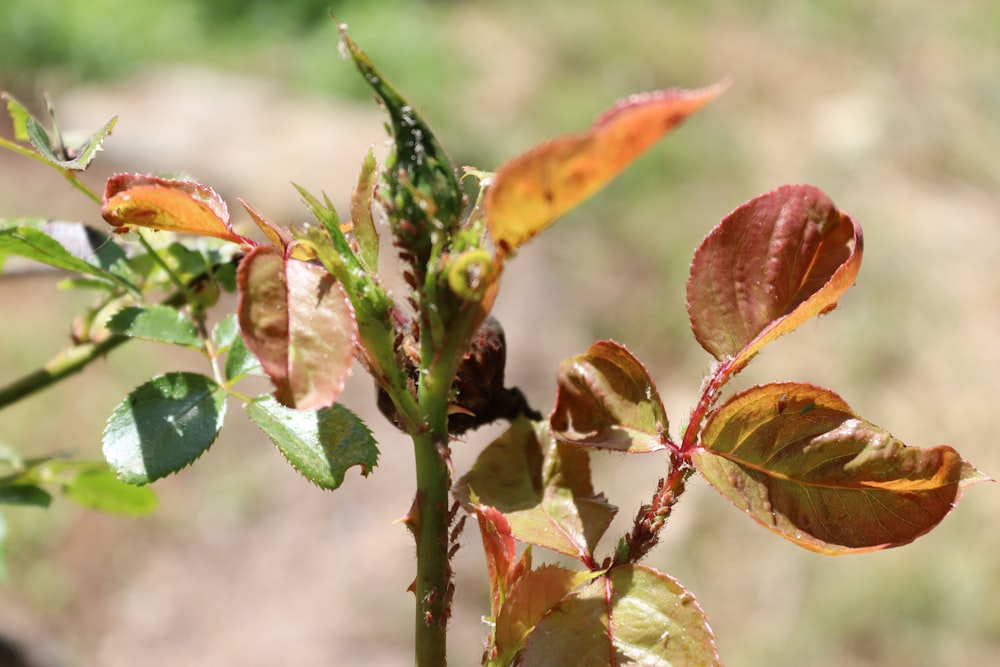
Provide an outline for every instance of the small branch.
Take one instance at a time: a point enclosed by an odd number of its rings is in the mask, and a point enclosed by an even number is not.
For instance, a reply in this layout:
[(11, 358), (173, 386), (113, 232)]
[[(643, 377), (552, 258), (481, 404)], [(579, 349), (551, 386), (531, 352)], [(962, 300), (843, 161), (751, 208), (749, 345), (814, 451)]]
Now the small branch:
[(76, 345), (65, 349), (36, 371), (30, 373), (0, 389), (0, 410), (46, 388), (80, 371), (92, 362), (102, 357), (115, 348), (130, 340), (130, 337), (122, 335), (113, 335), (98, 343), (89, 342)]

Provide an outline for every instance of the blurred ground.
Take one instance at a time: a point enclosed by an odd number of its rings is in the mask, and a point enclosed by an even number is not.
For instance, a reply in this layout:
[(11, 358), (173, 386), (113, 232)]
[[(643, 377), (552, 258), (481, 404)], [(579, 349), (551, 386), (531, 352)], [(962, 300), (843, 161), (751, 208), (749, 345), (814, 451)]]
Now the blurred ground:
[[(996, 439), (1000, 313), (1000, 95), (1000, 14), (989, 0), (922, 6), (895, 1), (823, 3), (704, 3), (688, 10), (635, 0), (601, 8), (511, 1), (500, 3), (344, 3), (336, 10), (377, 63), (425, 113), (458, 163), (490, 168), (545, 136), (581, 129), (615, 99), (637, 90), (674, 85), (697, 86), (732, 76), (732, 88), (603, 193), (523, 250), (510, 267), (498, 306), (511, 350), (508, 376), (543, 410), (551, 405), (556, 364), (602, 336), (626, 343), (654, 373), (676, 431), (686, 418), (709, 360), (687, 332), (682, 290), (692, 250), (718, 219), (747, 198), (788, 181), (819, 184), (866, 229), (865, 261), (857, 284), (834, 313), (771, 345), (747, 371), (743, 384), (789, 378), (831, 387), (866, 417), (912, 445), (952, 444), (986, 473), (1000, 473)], [(49, 511), (4, 510), (10, 525), (10, 582), (0, 598), (0, 636), (23, 645), (41, 665), (76, 667), (135, 665), (410, 665), (412, 546), (397, 519), (409, 505), (412, 474), (408, 444), (378, 419), (365, 378), (355, 376), (344, 402), (367, 418), (381, 441), (382, 463), (367, 480), (353, 473), (336, 493), (322, 493), (301, 480), (232, 405), (224, 436), (196, 466), (156, 485), (163, 506), (152, 519), (128, 520), (77, 511), (62, 501)], [(714, 628), (729, 666), (991, 664), (1000, 661), (999, 495), (995, 485), (979, 485), (938, 529), (903, 549), (835, 560), (803, 552), (744, 519), (702, 482), (686, 495), (650, 564), (673, 574), (698, 597)], [(33, 75), (53, 93), (63, 127), (94, 128), (116, 113), (121, 118), (91, 179), (96, 186), (113, 170), (187, 172), (281, 221), (305, 216), (289, 180), (344, 201), (366, 148), (384, 143), (380, 114), (350, 82), (350, 68), (336, 57), (333, 27), (268, 42), (251, 30), (241, 52), (220, 37), (200, 60), (182, 49), (190, 43), (190, 3), (179, 3), (172, 19), (142, 25), (127, 6), (105, 1), (92, 6), (108, 30), (136, 24), (149, 32), (150, 61), (93, 75), (53, 65)], [(125, 392), (154, 374), (199, 360), (135, 342), (70, 382), (0, 414), (0, 439), (29, 454), (69, 449), (97, 457), (103, 420)], [(35, 368), (64, 345), (77, 295), (57, 292), (47, 277), (0, 278), (4, 331), (0, 341), (0, 383)], [(35, 163), (0, 152), (0, 213), (44, 215), (101, 224), (95, 208)], [(459, 590), (451, 643), (452, 665), (477, 664), (487, 602), (476, 535), (470, 530), (458, 559)], [(629, 519), (658, 474), (648, 459), (600, 457), (597, 482)], [(456, 447), (456, 469), (465, 471), (490, 434), (477, 432)], [(104, 48), (127, 62), (142, 50), (121, 37)], [(35, 101), (23, 75), (10, 77), (24, 101)], [(79, 43), (98, 40), (91, 26)]]

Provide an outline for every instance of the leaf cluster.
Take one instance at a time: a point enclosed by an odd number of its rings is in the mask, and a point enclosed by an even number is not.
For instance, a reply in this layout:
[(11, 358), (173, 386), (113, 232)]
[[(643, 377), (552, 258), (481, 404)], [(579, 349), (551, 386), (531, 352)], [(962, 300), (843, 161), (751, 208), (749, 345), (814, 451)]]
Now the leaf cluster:
[[(338, 400), (355, 361), (373, 378), (382, 411), (414, 442), (418, 492), (404, 521), (417, 543), (417, 655), (419, 664), (441, 664), (453, 585), (450, 566), (464, 517), (474, 516), (484, 545), (491, 588), (491, 635), (482, 661), (490, 665), (721, 664), (712, 630), (694, 596), (672, 577), (640, 563), (657, 542), (690, 478), (697, 473), (752, 520), (796, 545), (825, 554), (855, 553), (904, 545), (939, 525), (970, 485), (987, 478), (948, 446), (910, 448), (857, 414), (831, 390), (793, 381), (774, 382), (727, 394), (729, 383), (771, 341), (834, 309), (858, 276), (864, 248), (861, 226), (813, 185), (785, 185), (745, 202), (717, 224), (696, 249), (687, 280), (687, 311), (693, 336), (715, 360), (681, 432), (672, 434), (668, 413), (648, 370), (623, 344), (601, 340), (559, 365), (554, 406), (546, 418), (531, 408), (517, 389), (504, 386), (506, 343), (501, 325), (490, 314), (504, 272), (520, 247), (612, 180), (635, 159), (722, 92), (725, 86), (635, 94), (613, 106), (584, 131), (547, 141), (487, 173), (467, 170), (481, 185), (475, 202), (467, 201), (457, 173), (428, 125), (340, 27), (341, 46), (387, 112), (393, 148), (384, 166), (365, 156), (345, 222), (328, 197), (298, 190), (313, 222), (281, 225), (239, 200), (263, 242), (234, 228), (226, 202), (206, 184), (145, 174), (116, 174), (99, 197), (75, 177), (90, 164), (114, 126), (114, 118), (77, 147), (68, 147), (52, 114), (48, 129), (10, 96), (5, 98), (16, 138), (0, 145), (50, 165), (93, 200), (116, 236), (74, 223), (5, 219), (0, 226), (0, 259), (17, 254), (76, 275), (68, 284), (96, 292), (96, 302), (75, 324), (76, 342), (96, 355), (125, 340), (140, 339), (182, 347), (205, 358), (208, 372), (168, 372), (139, 385), (114, 409), (104, 432), (103, 451), (109, 466), (7, 457), (11, 473), (0, 480), (0, 502), (47, 505), (49, 483), (81, 503), (130, 514), (152, 508), (146, 485), (192, 464), (219, 438), (230, 398), (243, 402), (246, 413), (297, 471), (322, 489), (337, 489), (351, 466), (368, 475), (380, 454), (369, 428)], [(590, 480), (593, 450), (650, 456), (663, 473), (631, 525), (606, 554), (597, 552), (618, 510)], [(499, 418), (511, 421), (509, 429), (483, 449), (471, 470), (452, 483), (451, 439)], [(387, 225), (407, 290), (399, 300), (384, 285), (380, 236)], [(209, 326), (208, 311), (226, 290), (238, 293), (237, 310)], [(247, 396), (236, 385), (254, 373), (268, 377), (274, 392)], [(549, 550), (573, 565), (535, 564), (533, 547)], [(128, 234), (139, 240), (135, 249), (117, 242)], [(8, 390), (19, 396), (42, 384)]]

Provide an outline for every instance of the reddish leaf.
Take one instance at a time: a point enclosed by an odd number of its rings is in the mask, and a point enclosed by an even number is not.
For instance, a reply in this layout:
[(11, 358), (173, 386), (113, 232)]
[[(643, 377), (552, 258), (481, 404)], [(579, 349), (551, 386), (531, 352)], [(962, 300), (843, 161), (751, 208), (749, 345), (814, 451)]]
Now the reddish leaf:
[(498, 615), (504, 599), (512, 584), (530, 568), (530, 551), (526, 551), (519, 562), (516, 558), (516, 547), (509, 523), (503, 514), (495, 508), (483, 505), (474, 505), (473, 509), (477, 518), (483, 543), (491, 585), (492, 600), (491, 611), (494, 618)]
[(553, 435), (562, 442), (627, 452), (652, 452), (666, 448), (668, 421), (658, 393), (644, 366), (626, 348), (611, 341), (599, 341), (591, 346), (586, 353), (564, 361), (559, 368), (556, 406), (550, 419)]
[(590, 479), (589, 459), (586, 451), (554, 441), (545, 424), (519, 419), (503, 434), (482, 452), (471, 470), (457, 482), (455, 493), (468, 507), (474, 494), (478, 501), (504, 512), (514, 536), (519, 540), (547, 548), (589, 563), (597, 542), (606, 530), (617, 509), (602, 496), (594, 492)]
[(212, 189), (193, 181), (173, 180), (138, 174), (116, 174), (107, 180), (101, 214), (109, 224), (118, 228), (141, 227), (157, 230), (213, 236), (244, 245), (253, 245), (253, 242), (235, 233), (230, 226), (228, 209), (223, 199)]
[(238, 272), (240, 326), (248, 348), (255, 354), (276, 388), (275, 397), (285, 406), (303, 409), (317, 409), (334, 404), (350, 371), (357, 331), (353, 311), (339, 284), (320, 266), (282, 257), (276, 249), (261, 245), (248, 253), (241, 262)]
[(695, 253), (687, 286), (688, 311), (694, 334), (703, 347), (719, 360), (736, 357), (734, 364), (739, 370), (765, 343), (793, 330), (809, 318), (833, 309), (841, 295), (853, 284), (861, 262), (863, 245), (861, 228), (848, 216), (838, 210), (827, 196), (815, 187), (804, 185), (787, 185), (753, 199), (734, 210), (708, 235)]
[(857, 417), (840, 397), (830, 391), (805, 384), (783, 383), (753, 387), (731, 398), (711, 414), (701, 436), (704, 449), (694, 452), (694, 465), (719, 492), (762, 525), (809, 550), (830, 554), (865, 551), (904, 545), (935, 527), (957, 503), (966, 487), (986, 478), (950, 447), (942, 445), (929, 449), (906, 447), (887, 432)]
[(541, 618), (574, 589), (599, 575), (588, 570), (574, 571), (554, 565), (548, 565), (527, 573), (514, 584), (499, 614), (495, 616), (495, 643), (498, 653), (498, 664), (509, 664), (523, 647), (525, 639)]
[(542, 619), (528, 636), (520, 663), (521, 667), (547, 667), (553, 665), (573, 665), (577, 667), (617, 667), (623, 665), (721, 665), (713, 633), (702, 610), (692, 595), (671, 577), (642, 565), (626, 565), (617, 567), (565, 598)]
[(501, 257), (519, 246), (615, 178), (623, 169), (664, 135), (720, 93), (723, 87), (719, 85), (697, 90), (672, 89), (634, 95), (620, 102), (601, 115), (588, 131), (547, 141), (501, 166), (486, 193), (485, 204), (488, 229)]

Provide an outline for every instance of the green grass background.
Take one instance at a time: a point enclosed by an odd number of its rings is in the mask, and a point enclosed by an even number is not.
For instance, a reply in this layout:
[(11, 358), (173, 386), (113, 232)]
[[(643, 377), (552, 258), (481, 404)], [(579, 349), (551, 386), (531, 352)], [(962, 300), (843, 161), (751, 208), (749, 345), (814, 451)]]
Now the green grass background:
[[(608, 104), (632, 92), (671, 86), (696, 87), (731, 77), (731, 89), (603, 192), (539, 238), (515, 259), (498, 307), (510, 336), (511, 376), (545, 410), (550, 405), (555, 363), (602, 337), (624, 342), (647, 364), (659, 384), (676, 432), (692, 404), (709, 360), (689, 334), (683, 303), (688, 263), (694, 247), (719, 219), (743, 200), (786, 182), (816, 183), (865, 227), (865, 259), (857, 285), (832, 314), (775, 343), (756, 360), (741, 383), (800, 379), (833, 388), (863, 415), (914, 446), (950, 443), (987, 474), (1000, 472), (996, 419), (1000, 317), (1000, 4), (986, 0), (934, 4), (881, 0), (661, 2), (626, 0), (617, 3), (444, 1), (252, 2), (15, 0), (0, 5), (0, 86), (36, 105), (40, 86), (58, 100), (77, 91), (149, 81), (165, 65), (218, 69), (230, 76), (268, 79), (285, 99), (363, 105), (371, 98), (350, 66), (338, 59), (329, 4), (378, 66), (422, 111), (456, 161), (489, 169), (543, 138), (585, 128)], [(694, 484), (649, 563), (674, 575), (698, 597), (718, 634), (722, 656), (728, 665), (988, 665), (1000, 659), (1000, 503), (995, 485), (977, 486), (940, 528), (904, 549), (834, 560), (803, 552), (745, 520), (704, 484)], [(144, 638), (106, 603), (133, 584), (134, 559), (181, 551), (177, 544), (208, 545), (205, 558), (253, 559), (232, 546), (275, 516), (326, 526), (329, 516), (295, 510), (299, 501), (352, 513), (352, 503), (383, 503), (396, 513), (365, 515), (366, 526), (386, 538), (372, 549), (400, 550), (403, 570), (411, 549), (388, 522), (408, 505), (406, 447), (383, 446), (383, 468), (327, 497), (300, 482), (247, 426), (236, 426), (198, 466), (158, 485), (165, 505), (155, 518), (140, 522), (94, 517), (58, 501), (51, 511), (9, 510), (10, 576), (0, 610), (0, 631), (70, 665), (96, 665), (114, 630)], [(153, 374), (198, 360), (135, 343), (70, 382), (0, 414), (0, 440), (30, 453), (69, 449), (97, 457), (103, 420), (124, 393)], [(65, 344), (72, 311), (87, 298), (56, 291), (50, 279), (0, 278), (0, 383), (33, 369)], [(368, 601), (337, 594), (315, 603), (378, 615), (369, 633), (341, 639), (296, 664), (373, 664), (386, 646), (385, 664), (408, 664), (408, 572), (401, 571), (384, 592), (372, 581)], [(53, 174), (5, 157), (0, 165), (0, 211), (71, 217), (83, 202)], [(460, 567), (469, 592), (456, 610), (453, 665), (477, 664), (478, 617), (485, 612), (480, 561), (471, 546)], [(602, 456), (598, 479), (628, 519), (656, 478), (650, 462)], [(174, 637), (208, 665), (211, 648), (193, 635)], [(265, 561), (263, 574), (279, 582), (271, 605), (282, 605), (281, 577), (296, 578)], [(481, 441), (474, 437), (455, 455), (459, 472), (471, 462)], [(180, 565), (176, 577), (212, 576), (211, 566)], [(149, 665), (179, 654), (149, 641)], [(325, 182), (320, 187), (343, 199), (352, 182)], [(257, 615), (251, 619), (272, 629), (295, 618)], [(285, 183), (280, 164), (260, 163), (263, 175)], [(361, 155), (329, 155), (330, 162), (358, 163)], [(227, 536), (229, 551), (218, 546), (206, 534)], [(346, 659), (352, 642), (364, 658)], [(350, 554), (366, 546), (335, 544)], [(370, 402), (364, 387), (351, 396)]]

